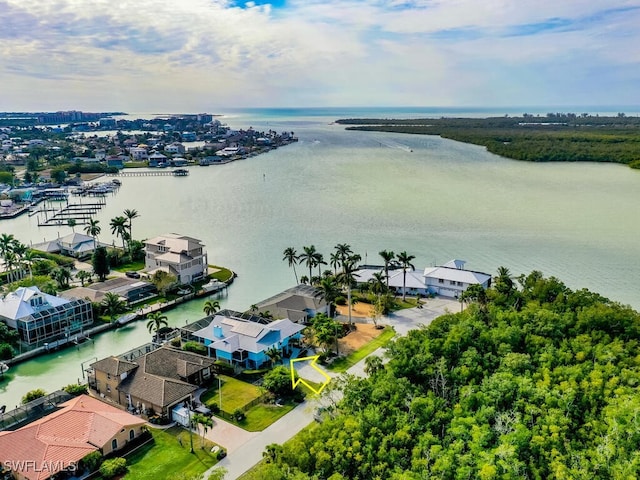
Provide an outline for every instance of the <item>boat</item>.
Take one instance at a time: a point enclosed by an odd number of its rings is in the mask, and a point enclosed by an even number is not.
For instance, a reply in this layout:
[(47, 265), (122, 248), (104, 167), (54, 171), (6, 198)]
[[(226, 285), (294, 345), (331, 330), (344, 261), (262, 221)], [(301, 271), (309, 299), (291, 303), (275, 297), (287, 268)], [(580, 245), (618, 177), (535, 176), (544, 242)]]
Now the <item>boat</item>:
[(115, 185), (119, 186), (121, 185), (121, 181), (117, 179), (114, 179), (110, 181)]
[(186, 169), (179, 168), (174, 170), (173, 171), (173, 175), (176, 176), (185, 176), (189, 174), (189, 171)]
[(0, 374), (3, 374), (8, 371), (9, 367), (6, 363), (0, 363)]
[(130, 322), (134, 320), (138, 317), (138, 313), (129, 313), (118, 318), (116, 321), (119, 325), (123, 325)]
[(202, 290), (206, 293), (210, 293), (215, 292), (221, 290), (227, 286), (226, 283), (215, 279), (212, 279), (206, 284), (202, 286)]

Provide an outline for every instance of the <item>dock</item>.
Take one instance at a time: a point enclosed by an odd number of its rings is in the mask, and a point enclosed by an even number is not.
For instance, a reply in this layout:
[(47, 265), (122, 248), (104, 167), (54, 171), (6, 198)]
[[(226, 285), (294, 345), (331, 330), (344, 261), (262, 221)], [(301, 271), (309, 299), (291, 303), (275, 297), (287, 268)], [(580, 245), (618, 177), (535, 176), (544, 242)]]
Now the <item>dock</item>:
[(160, 170), (155, 170), (151, 171), (147, 170), (143, 171), (121, 171), (117, 173), (109, 174), (110, 176), (121, 177), (132, 177), (155, 176), (186, 176), (189, 174), (189, 170), (185, 169), (166, 170), (162, 169)]

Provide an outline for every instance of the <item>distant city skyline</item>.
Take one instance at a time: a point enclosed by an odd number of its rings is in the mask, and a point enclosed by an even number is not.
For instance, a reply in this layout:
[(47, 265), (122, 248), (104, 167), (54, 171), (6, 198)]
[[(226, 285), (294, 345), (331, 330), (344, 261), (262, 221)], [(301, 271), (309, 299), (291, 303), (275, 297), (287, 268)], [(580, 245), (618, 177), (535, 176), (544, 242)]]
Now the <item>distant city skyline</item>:
[(165, 2), (154, 0), (83, 1), (76, 0), (0, 0), (1, 111), (119, 111), (214, 112), (233, 107), (413, 106), (618, 105), (640, 105), (640, 52), (634, 45), (640, 44), (640, 1), (528, 0), (507, 2), (494, 0), (279, 0), (272, 1), (192, 0)]

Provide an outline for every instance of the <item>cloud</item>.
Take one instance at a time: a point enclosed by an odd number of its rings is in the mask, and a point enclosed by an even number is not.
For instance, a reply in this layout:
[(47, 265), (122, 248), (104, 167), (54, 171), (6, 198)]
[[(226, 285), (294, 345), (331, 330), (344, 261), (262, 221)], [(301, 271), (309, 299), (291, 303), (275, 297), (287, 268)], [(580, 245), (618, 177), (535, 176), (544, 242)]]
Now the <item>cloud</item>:
[[(161, 103), (184, 104), (180, 110), (195, 109), (204, 97), (214, 104), (230, 106), (275, 105), (433, 105), (480, 104), (498, 100), (526, 104), (556, 101), (566, 97), (570, 84), (581, 97), (608, 103), (640, 102), (640, 94), (629, 86), (636, 81), (640, 53), (629, 46), (639, 43), (640, 6), (633, 0), (612, 0), (606, 4), (581, 0), (549, 0), (506, 2), (499, 0), (252, 0), (187, 0), (164, 2), (157, 0), (93, 0), (89, 7), (84, 0), (0, 0), (0, 14), (4, 21), (0, 34), (0, 66), (6, 74), (3, 87), (17, 110), (39, 102), (52, 102), (48, 95), (55, 91), (62, 107), (76, 100), (111, 109), (129, 109), (131, 104), (156, 110), (168, 110)], [(91, 86), (111, 92), (91, 99)], [(30, 96), (22, 93), (28, 84), (34, 87)]]

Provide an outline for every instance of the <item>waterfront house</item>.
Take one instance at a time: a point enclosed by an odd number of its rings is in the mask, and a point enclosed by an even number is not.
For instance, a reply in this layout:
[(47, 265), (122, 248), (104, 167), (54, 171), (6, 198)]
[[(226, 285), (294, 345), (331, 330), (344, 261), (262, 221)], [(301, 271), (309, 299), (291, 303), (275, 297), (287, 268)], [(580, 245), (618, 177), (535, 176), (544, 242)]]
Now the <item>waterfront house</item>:
[(89, 258), (93, 253), (96, 246), (110, 246), (96, 241), (93, 237), (75, 232), (54, 240), (32, 245), (31, 249), (52, 253), (57, 253), (77, 258)]
[(91, 302), (84, 299), (68, 299), (43, 293), (35, 286), (21, 287), (5, 296), (0, 302), (0, 320), (4, 321), (8, 326), (17, 330), (22, 341), (30, 345), (35, 345), (61, 337), (71, 338), (74, 334), (81, 333), (83, 329), (93, 324), (93, 313)]
[(112, 454), (139, 438), (143, 432), (144, 420), (87, 395), (81, 395), (59, 405), (59, 409), (14, 431), (0, 432), (0, 463), (16, 480), (45, 480), (51, 478), (60, 478), (61, 472), (76, 472), (81, 459), (90, 453), (98, 451), (103, 455)]
[(269, 349), (274, 348), (282, 352), (285, 358), (291, 353), (292, 345), (301, 339), (304, 326), (287, 319), (274, 320), (269, 323), (261, 323), (244, 318), (238, 312), (227, 311), (217, 313), (214, 317), (207, 317), (195, 323), (181, 328), (181, 334), (184, 338), (197, 341), (207, 347), (208, 353), (211, 357), (242, 368), (255, 369), (260, 368), (270, 360), (266, 353)]
[(191, 398), (192, 393), (199, 387), (205, 385), (213, 378), (214, 360), (205, 356), (164, 346), (157, 349), (140, 347), (141, 355), (134, 351), (118, 356), (107, 357), (90, 365), (89, 378), (89, 386), (97, 394), (132, 411), (137, 411), (146, 415), (158, 414), (167, 416), (175, 406), (180, 405)]
[(165, 147), (164, 151), (171, 154), (175, 154), (182, 155), (186, 152), (186, 147), (182, 144), (177, 142), (173, 142)]
[[(388, 287), (400, 296), (405, 288), (408, 295), (438, 295), (451, 298), (458, 298), (470, 285), (478, 284), (487, 289), (491, 283), (491, 275), (481, 272), (463, 269), (466, 262), (460, 260), (451, 260), (442, 266), (428, 267), (423, 270), (407, 270), (405, 276), (401, 268), (389, 269)], [(383, 266), (366, 266), (356, 272), (358, 284), (365, 284), (372, 278), (374, 273), (384, 273)]]
[(180, 284), (189, 284), (202, 279), (206, 276), (208, 268), (208, 260), (204, 245), (200, 240), (188, 236), (172, 233), (168, 233), (145, 241), (145, 268), (148, 274), (152, 275), (157, 270), (161, 269), (175, 276)]
[(306, 285), (298, 285), (262, 301), (255, 305), (257, 314), (268, 312), (275, 318), (287, 318), (296, 323), (306, 323), (312, 317), (319, 313), (323, 313), (328, 314), (328, 306), (325, 300), (322, 298), (320, 290), (312, 286)]
[(100, 303), (107, 293), (112, 293), (117, 295), (130, 306), (157, 296), (157, 288), (152, 283), (137, 279), (132, 279), (124, 277), (119, 277), (103, 281), (90, 284), (84, 287), (75, 287), (60, 293), (63, 298), (87, 298), (93, 302)]
[(147, 159), (148, 157), (148, 153), (146, 148), (136, 147), (130, 147), (129, 152), (133, 161), (142, 161)]
[(148, 167), (163, 167), (167, 166), (169, 161), (168, 157), (163, 154), (158, 152), (153, 152), (148, 158)]
[(470, 285), (477, 284), (481, 285), (485, 289), (490, 287), (491, 283), (491, 275), (481, 272), (473, 271), (464, 269), (465, 262), (461, 260), (451, 260), (443, 265), (434, 267), (427, 267), (424, 271), (425, 282), (430, 292), (443, 296), (454, 298), (458, 298)]

